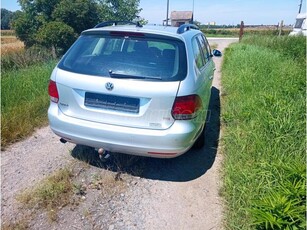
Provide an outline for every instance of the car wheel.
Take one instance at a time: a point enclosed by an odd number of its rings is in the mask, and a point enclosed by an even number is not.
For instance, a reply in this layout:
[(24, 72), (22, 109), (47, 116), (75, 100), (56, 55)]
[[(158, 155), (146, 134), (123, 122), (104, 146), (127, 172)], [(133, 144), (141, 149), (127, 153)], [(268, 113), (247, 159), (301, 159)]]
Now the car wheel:
[(205, 142), (205, 127), (204, 127), (201, 133), (195, 142), (193, 146), (193, 149), (200, 149), (204, 146)]

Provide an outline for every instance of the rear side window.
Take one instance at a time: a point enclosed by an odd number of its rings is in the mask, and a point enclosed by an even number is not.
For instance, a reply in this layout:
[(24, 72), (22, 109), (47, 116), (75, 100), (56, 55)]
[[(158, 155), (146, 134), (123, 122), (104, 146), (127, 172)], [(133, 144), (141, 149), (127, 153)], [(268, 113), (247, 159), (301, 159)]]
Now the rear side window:
[(296, 22), (294, 28), (302, 28), (303, 23), (305, 19), (303, 18), (299, 18), (301, 19), (296, 19)]
[(211, 57), (211, 50), (209, 44), (207, 40), (204, 36), (202, 36), (202, 35), (198, 37), (200, 42), (203, 53), (204, 54), (205, 62), (208, 62)]
[(202, 51), (201, 51), (198, 39), (195, 36), (192, 41), (193, 50), (194, 54), (194, 58), (196, 66), (200, 69), (204, 66), (205, 63), (204, 62), (202, 55)]
[(211, 57), (211, 50), (206, 38), (202, 35), (198, 35), (193, 38), (192, 43), (194, 55), (195, 62), (197, 66), (199, 69), (203, 68), (210, 59)]
[(110, 72), (116, 75), (129, 75), (139, 77), (146, 79), (168, 81), (174, 81), (183, 80), (187, 74), (187, 60), (184, 42), (176, 39), (160, 36), (148, 36), (143, 34), (142, 36), (130, 36), (125, 33), (122, 37), (118, 34), (115, 36), (105, 33), (101, 34), (83, 34), (65, 55), (58, 65), (60, 69), (82, 74), (100, 76), (110, 76)]

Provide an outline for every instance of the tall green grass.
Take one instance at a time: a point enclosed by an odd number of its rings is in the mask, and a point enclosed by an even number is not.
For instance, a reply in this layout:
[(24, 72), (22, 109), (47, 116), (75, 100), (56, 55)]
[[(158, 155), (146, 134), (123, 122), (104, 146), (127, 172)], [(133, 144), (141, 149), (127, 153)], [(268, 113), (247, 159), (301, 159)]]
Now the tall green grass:
[(305, 116), (306, 112), (305, 94), (306, 86), (306, 39), (299, 37), (262, 37), (244, 38), (242, 43), (233, 45), (226, 50), (223, 68), (222, 122), (224, 126), (223, 142), (225, 160), (223, 165), (224, 183), (223, 194), (227, 203), (226, 229), (305, 229), (306, 201), (306, 180), (305, 176), (306, 168), (305, 146), (306, 124)]
[(50, 61), (45, 63), (35, 65), (22, 69), (2, 72), (1, 81), (1, 143), (3, 148), (10, 143), (17, 141), (33, 132), (34, 128), (47, 124), (47, 110), (49, 102), (49, 98), (47, 90), (50, 75), (56, 63), (55, 61)]

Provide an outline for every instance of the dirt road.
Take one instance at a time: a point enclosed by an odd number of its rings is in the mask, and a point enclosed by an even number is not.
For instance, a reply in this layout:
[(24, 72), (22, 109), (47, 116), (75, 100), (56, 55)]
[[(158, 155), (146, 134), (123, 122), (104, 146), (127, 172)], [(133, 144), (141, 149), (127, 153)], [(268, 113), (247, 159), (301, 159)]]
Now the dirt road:
[[(72, 156), (78, 157), (78, 146), (71, 144), (61, 144), (58, 137), (53, 134), (48, 127), (37, 130), (31, 137), (9, 147), (1, 153), (1, 209), (2, 225), (11, 228), (22, 221), (26, 221), (26, 226), (30, 229), (161, 229), (201, 229), (205, 230), (222, 229), (222, 201), (219, 195), (220, 182), (219, 173), (222, 158), (218, 148), (218, 142), (220, 135), (220, 124), (219, 120), (220, 110), (220, 74), (222, 58), (215, 57), (216, 72), (213, 84), (209, 116), (207, 120), (206, 135), (206, 143), (204, 148), (198, 151), (192, 150), (177, 158), (169, 160), (145, 158), (134, 159), (134, 163), (125, 168), (114, 167), (114, 162), (100, 167), (94, 166), (84, 166), (76, 180), (86, 184), (98, 176), (102, 178), (111, 176), (113, 178), (120, 175), (120, 189), (117, 185), (108, 190), (107, 194), (98, 189), (89, 188), (78, 206), (70, 207), (61, 207), (58, 212), (58, 217), (56, 221), (50, 222), (45, 212), (38, 213), (27, 210), (16, 200), (16, 196), (26, 189), (35, 186), (48, 175), (77, 161)], [(217, 49), (222, 50), (237, 39), (209, 39), (209, 44), (217, 44)], [(24, 219), (30, 212), (31, 218)], [(119, 175), (119, 170), (127, 173)]]

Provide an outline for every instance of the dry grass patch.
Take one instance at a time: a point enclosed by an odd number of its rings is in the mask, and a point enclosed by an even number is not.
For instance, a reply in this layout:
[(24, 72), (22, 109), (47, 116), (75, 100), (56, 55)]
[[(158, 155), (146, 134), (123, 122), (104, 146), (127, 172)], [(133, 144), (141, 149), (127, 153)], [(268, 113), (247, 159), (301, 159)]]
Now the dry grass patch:
[(0, 35), (3, 36), (15, 36), (15, 31), (13, 30), (0, 30)]
[(1, 44), (5, 44), (18, 42), (19, 40), (18, 41), (17, 37), (13, 36), (2, 36), (1, 39)]
[(24, 50), (24, 46), (25, 47), (23, 42), (18, 40), (17, 40), (14, 42), (12, 42), (2, 43), (2, 37), (1, 39), (1, 56), (6, 55), (12, 53), (20, 52), (20, 51)]
[(1, 30), (1, 56), (18, 52), (23, 51), (25, 47), (24, 43), (18, 39), (15, 35), (15, 31), (13, 30)]
[(69, 204), (73, 191), (73, 184), (72, 180), (73, 176), (71, 169), (65, 168), (58, 171), (52, 175), (48, 177), (38, 185), (38, 187), (33, 188), (26, 191), (17, 197), (18, 202), (19, 201), (26, 206), (25, 207), (33, 209), (33, 208), (46, 210), (48, 213), (48, 217), (52, 220), (56, 220), (57, 212), (58, 209), (63, 207)]

